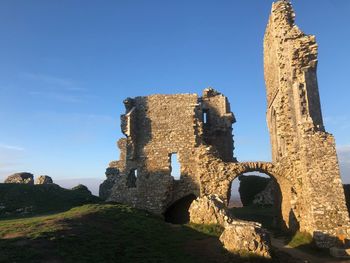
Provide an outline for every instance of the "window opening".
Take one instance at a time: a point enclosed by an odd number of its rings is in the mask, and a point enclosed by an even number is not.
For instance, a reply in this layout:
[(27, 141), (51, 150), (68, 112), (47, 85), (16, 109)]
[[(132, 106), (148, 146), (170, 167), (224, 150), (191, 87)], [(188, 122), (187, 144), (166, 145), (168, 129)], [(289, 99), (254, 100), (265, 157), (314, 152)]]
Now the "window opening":
[(176, 180), (180, 180), (181, 175), (180, 166), (180, 162), (179, 164), (177, 153), (172, 153), (170, 157), (170, 164), (171, 176)]

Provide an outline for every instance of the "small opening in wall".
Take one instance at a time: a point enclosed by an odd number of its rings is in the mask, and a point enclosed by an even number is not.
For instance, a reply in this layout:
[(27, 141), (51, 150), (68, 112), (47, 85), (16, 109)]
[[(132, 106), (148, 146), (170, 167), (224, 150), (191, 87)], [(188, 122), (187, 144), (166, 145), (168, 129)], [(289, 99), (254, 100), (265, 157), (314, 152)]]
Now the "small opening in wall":
[(131, 169), (129, 173), (127, 179), (127, 187), (130, 188), (135, 188), (136, 186), (136, 184), (138, 173), (137, 169)]
[(208, 121), (208, 119), (209, 115), (208, 117), (209, 113), (209, 110), (205, 109), (204, 111), (203, 109), (203, 122), (204, 124), (208, 124), (209, 119)]
[(171, 176), (176, 180), (180, 180), (181, 175), (180, 168), (180, 162), (179, 164), (177, 153), (172, 153), (170, 157), (170, 164)]

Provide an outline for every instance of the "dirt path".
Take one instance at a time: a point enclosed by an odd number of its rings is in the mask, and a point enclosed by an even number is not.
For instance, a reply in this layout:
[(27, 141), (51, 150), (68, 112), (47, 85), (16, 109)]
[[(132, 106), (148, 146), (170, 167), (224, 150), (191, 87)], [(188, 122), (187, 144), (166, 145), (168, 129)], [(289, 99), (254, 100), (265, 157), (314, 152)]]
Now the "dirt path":
[(350, 263), (350, 260), (346, 259), (337, 259), (329, 257), (318, 256), (314, 254), (311, 254), (301, 250), (293, 248), (289, 246), (284, 244), (284, 240), (279, 238), (272, 237), (272, 234), (271, 237), (271, 241), (273, 246), (279, 250), (289, 254), (290, 255), (295, 258), (297, 258), (309, 263)]

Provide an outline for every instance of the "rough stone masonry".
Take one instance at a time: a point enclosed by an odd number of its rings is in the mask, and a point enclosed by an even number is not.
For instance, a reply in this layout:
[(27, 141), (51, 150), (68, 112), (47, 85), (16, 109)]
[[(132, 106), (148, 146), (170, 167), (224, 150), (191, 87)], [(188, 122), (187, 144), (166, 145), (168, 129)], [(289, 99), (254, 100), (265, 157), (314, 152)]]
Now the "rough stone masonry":
[[(325, 131), (322, 118), (316, 72), (317, 66), (317, 45), (314, 36), (304, 34), (294, 23), (295, 14), (289, 1), (278, 1), (273, 4), (264, 39), (264, 71), (267, 95), (267, 120), (270, 136), (273, 160), (269, 162), (259, 162), (239, 163), (233, 155), (232, 125), (235, 121), (228, 99), (220, 93), (210, 88), (204, 90), (202, 96), (194, 94), (159, 95), (131, 98), (127, 98), (124, 102), (126, 111), (121, 117), (121, 127), (125, 137), (119, 140), (120, 160), (111, 162), (106, 172), (107, 178), (100, 187), (100, 195), (107, 200), (121, 202), (159, 214), (164, 214), (168, 209), (184, 199), (216, 195), (227, 204), (230, 198), (231, 182), (238, 176), (249, 171), (257, 171), (269, 174), (277, 183), (281, 197), (275, 201), (276, 208), (280, 210), (281, 227), (294, 231), (298, 230), (312, 233), (318, 246), (323, 247), (333, 247), (340, 236), (350, 238), (350, 227), (349, 216), (345, 201), (333, 136)], [(181, 175), (179, 179), (173, 178), (171, 158), (175, 153), (180, 164)]]

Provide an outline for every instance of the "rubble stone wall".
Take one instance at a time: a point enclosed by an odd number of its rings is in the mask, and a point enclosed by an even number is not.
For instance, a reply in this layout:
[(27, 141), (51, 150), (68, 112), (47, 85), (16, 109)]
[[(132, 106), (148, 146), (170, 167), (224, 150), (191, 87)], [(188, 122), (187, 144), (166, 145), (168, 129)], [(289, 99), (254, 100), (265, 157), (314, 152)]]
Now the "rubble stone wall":
[[(200, 186), (195, 159), (196, 148), (203, 143), (203, 130), (207, 131), (205, 137), (217, 151), (218, 156), (226, 160), (233, 160), (232, 124), (234, 120), (227, 98), (215, 90), (209, 88), (204, 90), (202, 98), (195, 94), (155, 95), (144, 97), (129, 98), (124, 101), (126, 113), (121, 116), (121, 128), (126, 137), (117, 142), (120, 149), (120, 160), (111, 162), (108, 173), (113, 169), (115, 176), (108, 178), (101, 188), (103, 193), (107, 193), (107, 200), (122, 202), (157, 213), (164, 213), (167, 207), (179, 199), (190, 194), (200, 196)], [(178, 180), (171, 176), (172, 167), (171, 160), (171, 154), (176, 154), (180, 165), (181, 178)], [(205, 112), (208, 123), (203, 122)]]

